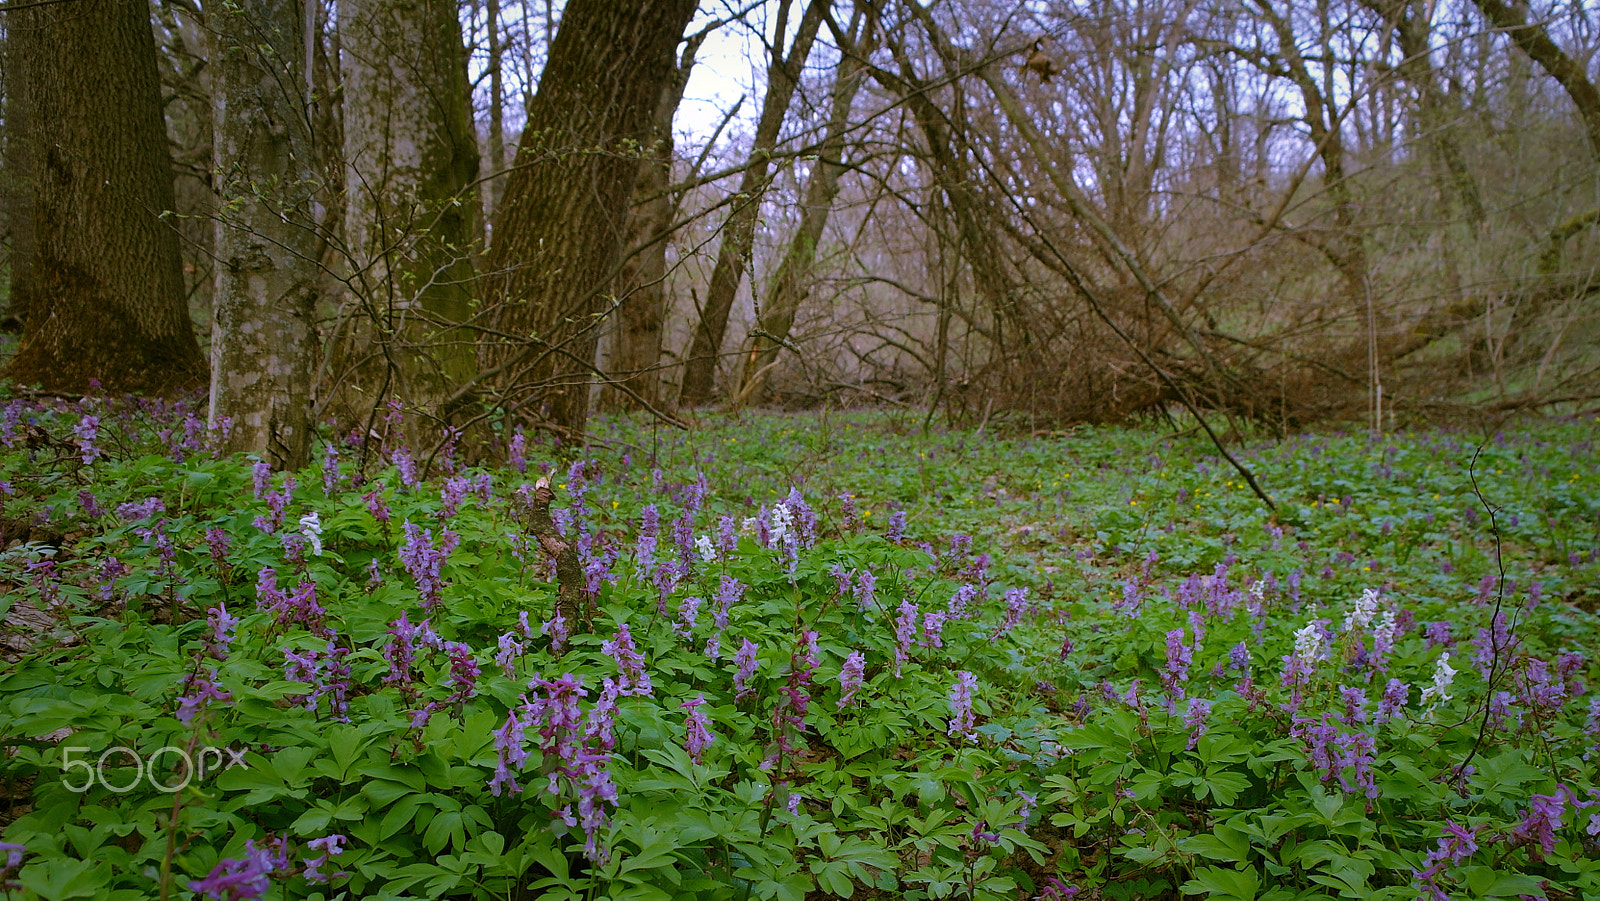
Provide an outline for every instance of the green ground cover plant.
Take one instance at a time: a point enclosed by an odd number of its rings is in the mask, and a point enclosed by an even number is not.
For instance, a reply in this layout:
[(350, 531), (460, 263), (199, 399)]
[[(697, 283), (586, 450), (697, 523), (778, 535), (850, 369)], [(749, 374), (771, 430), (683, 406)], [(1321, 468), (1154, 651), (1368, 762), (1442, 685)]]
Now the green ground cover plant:
[[(8, 400), (0, 408), (0, 499), (8, 547), (0, 561), (8, 656), (0, 680), (0, 778), (7, 789), (0, 880), (14, 898), (862, 898), (1573, 899), (1600, 896), (1600, 696), (1594, 694), (1600, 481), (1593, 420), (1540, 422), (1491, 434), (1307, 435), (1237, 451), (1278, 502), (1274, 517), (1205, 444), (1151, 430), (1086, 430), (1035, 439), (923, 429), (882, 414), (751, 415), (670, 434), (626, 419), (601, 422), (595, 443), (576, 452), (515, 433), (472, 465), (449, 448), (429, 458), (384, 431), (329, 439), (318, 465), (287, 475), (210, 452), (206, 428), (184, 403)], [(558, 605), (555, 546), (569, 546), (581, 580), (571, 618)]]

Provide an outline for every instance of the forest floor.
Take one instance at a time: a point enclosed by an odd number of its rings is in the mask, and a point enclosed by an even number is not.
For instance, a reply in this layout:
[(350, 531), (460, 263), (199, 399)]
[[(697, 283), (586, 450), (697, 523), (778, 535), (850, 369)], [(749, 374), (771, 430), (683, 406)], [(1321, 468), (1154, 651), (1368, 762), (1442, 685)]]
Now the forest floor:
[[(920, 419), (873, 412), (709, 417), (691, 432), (605, 418), (581, 454), (517, 437), (484, 465), (461, 465), (392, 443), (330, 444), (304, 472), (276, 475), (244, 458), (216, 458), (193, 407), (147, 403), (9, 404), (0, 411), (0, 609), (8, 654), (0, 672), (1, 880), (23, 897), (742, 898), (1576, 898), (1600, 895), (1600, 617), (1600, 465), (1594, 420), (1538, 421), (1497, 432), (1320, 433), (1234, 449), (1274, 501), (1271, 512), (1208, 444), (1147, 429), (1087, 429), (1034, 438), (923, 427)], [(553, 564), (538, 539), (540, 474), (554, 491), (553, 524), (582, 567), (586, 605), (576, 622), (557, 617)]]

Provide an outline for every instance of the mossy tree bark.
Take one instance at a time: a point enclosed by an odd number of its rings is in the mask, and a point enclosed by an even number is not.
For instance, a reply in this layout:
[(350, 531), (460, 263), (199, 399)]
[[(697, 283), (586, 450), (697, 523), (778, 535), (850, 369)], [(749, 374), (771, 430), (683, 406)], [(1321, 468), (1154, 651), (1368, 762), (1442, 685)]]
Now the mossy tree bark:
[(673, 71), (675, 47), (695, 9), (695, 0), (571, 0), (564, 10), (536, 96), (531, 100), (515, 166), (507, 180), (487, 260), (486, 290), (501, 343), (485, 352), (484, 361), (501, 391), (502, 402), (512, 406), (548, 401), (547, 418), (576, 436), (586, 429), (602, 294), (610, 285), (623, 246), (628, 209), (640, 167), (640, 150), (649, 139), (663, 84)]
[(24, 319), (21, 343), (4, 376), (58, 391), (85, 392), (95, 380), (103, 391), (168, 394), (203, 385), (207, 368), (186, 309), (177, 235), (160, 217), (174, 207), (173, 175), (162, 111), (154, 40), (148, 4), (126, 0), (80, 0), (76, 3), (19, 9), (8, 15), (10, 103), (19, 105), (26, 127), (22, 157), (29, 166), (26, 204), (20, 205), (26, 258), (19, 261), (25, 277), (13, 284), (12, 306)]
[(342, 44), (345, 229), (353, 285), (359, 291), (371, 329), (358, 340), (391, 343), (385, 359), (397, 367), (394, 382), (404, 402), (428, 416), (439, 417), (449, 413), (435, 408), (451, 386), (469, 379), (476, 367), (471, 334), (457, 327), (472, 314), (473, 275), (472, 246), (476, 239), (478, 152), (472, 117), (466, 55), (455, 0), (341, 0), (339, 10)]
[(313, 372), (317, 345), (314, 326), (315, 278), (321, 245), (313, 213), (316, 169), (306, 91), (304, 8), (302, 0), (255, 0), (249, 4), (219, 3), (211, 13), (216, 48), (215, 152), (221, 208), (218, 219), (211, 409), (212, 424), (229, 421), (228, 450), (258, 453), (275, 468), (294, 469), (306, 464), (310, 451)]

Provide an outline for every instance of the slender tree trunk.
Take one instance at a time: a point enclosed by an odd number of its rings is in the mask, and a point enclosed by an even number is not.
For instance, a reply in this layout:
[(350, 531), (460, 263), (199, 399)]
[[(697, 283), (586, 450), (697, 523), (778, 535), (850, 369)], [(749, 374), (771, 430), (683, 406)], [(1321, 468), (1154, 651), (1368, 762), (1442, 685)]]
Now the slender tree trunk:
[(471, 249), (476, 237), (477, 200), (472, 189), (480, 165), (472, 119), (465, 53), (455, 0), (341, 0), (339, 7), (344, 92), (345, 233), (354, 280), (363, 287), (369, 314), (379, 318), (377, 340), (396, 340), (388, 357), (399, 364), (398, 381), (405, 402), (437, 417), (448, 413), (434, 409), (450, 387), (472, 376), (476, 362), (470, 335), (456, 327), (471, 315), (473, 267)]
[[(1362, 312), (1366, 309), (1369, 270), (1365, 242), (1365, 231), (1360, 222), (1345, 168), (1345, 145), (1340, 130), (1341, 119), (1335, 98), (1320, 87), (1297, 46), (1291, 21), (1274, 10), (1267, 0), (1254, 0), (1255, 4), (1277, 35), (1283, 67), (1301, 96), (1309, 138), (1316, 147), (1323, 164), (1323, 187), (1334, 210), (1335, 232), (1320, 243), (1319, 248), (1339, 272), (1344, 284), (1347, 304), (1351, 311)], [(1323, 19), (1324, 36), (1331, 26)]]
[(638, 148), (649, 140), (663, 85), (673, 72), (675, 47), (695, 9), (695, 0), (639, 0), (631, 5), (608, 0), (571, 0), (565, 8), (537, 93), (529, 106), (516, 169), (509, 175), (488, 260), (488, 287), (498, 330), (507, 340), (484, 355), (508, 405), (541, 398), (550, 402), (549, 418), (573, 434), (582, 434), (586, 425), (603, 290), (609, 285), (623, 245), (629, 203), (640, 168)]
[(174, 208), (173, 175), (162, 112), (153, 32), (147, 3), (122, 0), (80, 0), (72, 4), (25, 8), (6, 14), (13, 96), (7, 98), (22, 114), (31, 199), (21, 217), (22, 280), (13, 284), (13, 307), (25, 316), (20, 346), (4, 375), (59, 391), (84, 392), (95, 382), (106, 392), (171, 393), (202, 385), (206, 369), (185, 304), (177, 234), (159, 217)]
[(765, 386), (747, 390), (749, 385), (773, 364), (791, 332), (796, 317), (809, 295), (817, 249), (839, 191), (840, 178), (847, 169), (843, 160), (849, 123), (849, 116), (864, 76), (864, 60), (875, 47), (875, 43), (857, 43), (853, 53), (841, 57), (831, 99), (830, 118), (807, 185), (801, 220), (761, 306), (759, 326), (764, 335), (755, 336), (741, 379), (741, 394), (747, 394), (747, 401), (760, 400), (754, 392), (765, 393)]
[(490, 91), (488, 156), (489, 178), (483, 185), (483, 200), (484, 222), (491, 217), (497, 207), (503, 180), (501, 176), (506, 164), (506, 147), (504, 125), (504, 78), (503, 67), (504, 47), (500, 34), (502, 16), (499, 0), (488, 0), (486, 14), (489, 53), (488, 68)]
[(310, 452), (313, 366), (316, 348), (314, 328), (315, 275), (320, 244), (313, 217), (316, 159), (313, 152), (307, 96), (304, 4), (298, 0), (256, 0), (247, 7), (223, 3), (212, 10), (217, 88), (214, 129), (222, 211), (218, 220), (211, 414), (213, 425), (229, 422), (229, 450), (256, 452), (276, 468), (293, 469), (305, 465)]
[[(713, 392), (717, 363), (733, 303), (749, 262), (763, 195), (770, 180), (770, 159), (805, 62), (830, 0), (810, 0), (786, 59), (775, 50), (767, 71), (767, 91), (753, 141), (750, 158), (741, 180), (739, 191), (741, 202), (735, 206), (723, 228), (717, 259), (688, 355), (679, 401), (687, 407), (707, 403)], [(781, 2), (777, 34), (782, 37), (789, 0)]]
[[(620, 304), (612, 333), (610, 377), (624, 383), (630, 392), (657, 409), (662, 403), (660, 363), (668, 301), (667, 285), (667, 251), (675, 204), (673, 194), (668, 189), (673, 163), (672, 123), (705, 35), (698, 35), (686, 42), (675, 71), (665, 86), (654, 117), (650, 156), (642, 162), (628, 224), (628, 253), (614, 289)], [(612, 388), (604, 401), (619, 410), (636, 406), (629, 394)]]

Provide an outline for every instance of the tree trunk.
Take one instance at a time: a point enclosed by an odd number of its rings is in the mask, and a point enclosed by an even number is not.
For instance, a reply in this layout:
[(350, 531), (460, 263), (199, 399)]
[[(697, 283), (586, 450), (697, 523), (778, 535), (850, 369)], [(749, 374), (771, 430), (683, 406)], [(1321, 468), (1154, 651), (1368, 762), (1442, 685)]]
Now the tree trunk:
[(664, 87), (655, 114), (649, 157), (642, 162), (628, 224), (627, 254), (615, 286), (619, 306), (612, 334), (610, 378), (625, 384), (629, 392), (610, 389), (602, 402), (620, 410), (636, 406), (633, 396), (658, 409), (662, 402), (660, 362), (668, 301), (666, 282), (668, 240), (676, 205), (674, 196), (668, 189), (673, 163), (672, 123), (694, 65), (696, 52), (705, 38), (704, 33), (688, 40), (676, 69)]
[(216, 42), (217, 94), (214, 129), (222, 211), (218, 217), (211, 415), (213, 425), (229, 421), (228, 450), (255, 452), (276, 468), (297, 469), (308, 461), (311, 433), (311, 385), (316, 347), (314, 329), (315, 275), (320, 245), (313, 214), (315, 160), (308, 112), (303, 3), (298, 0), (256, 0), (247, 6), (220, 3), (210, 15)]
[(489, 178), (482, 184), (483, 204), (483, 219), (488, 220), (497, 208), (500, 188), (503, 184), (502, 175), (506, 162), (506, 146), (504, 126), (504, 46), (500, 34), (502, 16), (499, 0), (487, 0), (486, 19), (489, 58), (487, 63), (490, 87), (488, 150)]
[(13, 284), (13, 308), (25, 316), (20, 349), (3, 374), (18, 381), (74, 393), (89, 390), (95, 379), (103, 391), (166, 394), (202, 385), (206, 369), (185, 304), (177, 235), (160, 217), (174, 207), (173, 176), (162, 112), (153, 33), (147, 3), (122, 0), (79, 0), (73, 4), (19, 9), (8, 16), (14, 98), (27, 125), (25, 160), (31, 165), (29, 201), (23, 220), (24, 278)]
[(600, 293), (610, 285), (623, 242), (629, 204), (640, 167), (638, 148), (650, 139), (654, 113), (675, 63), (673, 51), (696, 7), (695, 0), (639, 0), (631, 5), (608, 0), (571, 0), (564, 10), (537, 93), (530, 104), (516, 167), (508, 178), (488, 259), (488, 290), (498, 330), (506, 342), (489, 350), (485, 359), (508, 405), (519, 405), (527, 398), (550, 402), (549, 418), (574, 435), (585, 431), (597, 335)]
[(762, 304), (758, 329), (766, 334), (754, 337), (741, 380), (741, 392), (749, 402), (759, 401), (765, 387), (750, 388), (752, 381), (768, 370), (787, 341), (798, 312), (808, 297), (817, 249), (839, 191), (839, 179), (846, 170), (843, 159), (851, 109), (862, 82), (865, 68), (862, 61), (875, 49), (875, 43), (857, 44), (852, 52), (841, 57), (831, 99), (830, 119), (807, 185), (801, 220)]
[(5, 250), (3, 269), (7, 275), (7, 302), (0, 310), (0, 332), (18, 333), (25, 317), (18, 299), (38, 292), (27, 285), (35, 252), (33, 237), (31, 164), (29, 158), (27, 109), (18, 92), (21, 80), (18, 65), (17, 43), (6, 29), (0, 28), (0, 119), (6, 126), (0, 130), (0, 225), (0, 244)]
[(473, 126), (465, 53), (455, 0), (341, 0), (339, 7), (344, 92), (345, 232), (354, 282), (365, 296), (368, 314), (377, 318), (374, 340), (395, 340), (388, 358), (398, 364), (398, 392), (408, 405), (440, 417), (446, 412), (435, 409), (450, 385), (470, 379), (476, 366), (471, 337), (457, 326), (471, 315), (473, 267), (470, 252), (476, 236), (478, 152)]
[[(720, 349), (724, 339), (728, 318), (750, 257), (763, 194), (769, 182), (770, 160), (800, 75), (830, 0), (810, 0), (786, 59), (775, 50), (767, 70), (767, 88), (748, 163), (741, 179), (738, 202), (724, 226), (717, 259), (688, 357), (680, 393), (680, 402), (687, 407), (706, 403), (711, 397)], [(782, 0), (776, 34), (784, 35), (788, 0)]]

